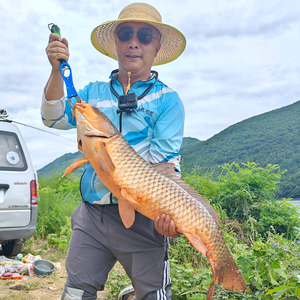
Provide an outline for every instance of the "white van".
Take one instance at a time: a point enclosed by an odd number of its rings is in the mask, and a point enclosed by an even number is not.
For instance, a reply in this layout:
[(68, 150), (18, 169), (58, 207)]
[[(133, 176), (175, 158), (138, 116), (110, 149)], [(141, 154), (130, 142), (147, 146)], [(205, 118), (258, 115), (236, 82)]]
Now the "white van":
[(22, 250), (24, 241), (29, 238), (35, 233), (37, 218), (37, 175), (31, 162), (30, 157), (23, 139), (17, 126), (2, 116), (7, 112), (0, 109), (0, 243), (2, 247), (2, 254), (6, 256), (13, 256), (17, 254)]

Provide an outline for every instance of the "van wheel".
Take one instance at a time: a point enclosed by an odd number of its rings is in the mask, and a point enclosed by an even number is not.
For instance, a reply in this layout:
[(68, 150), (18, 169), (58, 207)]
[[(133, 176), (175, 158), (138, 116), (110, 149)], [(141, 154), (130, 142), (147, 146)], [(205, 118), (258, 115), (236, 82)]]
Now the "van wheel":
[(23, 240), (21, 239), (18, 239), (10, 241), (2, 246), (2, 254), (6, 256), (14, 256), (21, 252), (23, 247)]

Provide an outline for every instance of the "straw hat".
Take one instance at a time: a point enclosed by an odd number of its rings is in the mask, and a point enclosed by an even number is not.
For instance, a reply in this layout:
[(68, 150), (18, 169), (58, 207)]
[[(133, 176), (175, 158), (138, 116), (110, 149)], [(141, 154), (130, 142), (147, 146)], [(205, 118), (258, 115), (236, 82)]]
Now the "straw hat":
[(115, 43), (115, 31), (118, 25), (121, 23), (129, 21), (142, 22), (147, 23), (155, 27), (161, 33), (161, 47), (156, 57), (155, 57), (153, 65), (161, 65), (172, 61), (179, 57), (184, 50), (186, 45), (186, 41), (184, 35), (177, 29), (169, 25), (162, 23), (162, 18), (158, 11), (151, 5), (144, 3), (134, 3), (125, 7), (121, 12), (117, 20), (105, 22), (95, 28), (91, 35), (91, 40), (94, 47), (103, 54), (117, 60), (117, 55)]

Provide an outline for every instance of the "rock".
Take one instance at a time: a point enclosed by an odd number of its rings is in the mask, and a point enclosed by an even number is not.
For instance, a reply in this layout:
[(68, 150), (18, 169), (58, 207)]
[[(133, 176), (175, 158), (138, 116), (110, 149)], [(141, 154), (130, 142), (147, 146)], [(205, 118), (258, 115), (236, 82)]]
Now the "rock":
[(23, 290), (24, 288), (22, 284), (16, 283), (18, 284), (11, 285), (9, 288), (13, 290)]

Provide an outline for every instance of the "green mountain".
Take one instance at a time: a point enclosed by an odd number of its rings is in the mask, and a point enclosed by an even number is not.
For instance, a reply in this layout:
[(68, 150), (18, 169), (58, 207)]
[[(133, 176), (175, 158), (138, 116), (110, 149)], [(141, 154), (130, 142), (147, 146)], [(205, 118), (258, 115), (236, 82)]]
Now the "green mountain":
[(199, 144), (204, 142), (203, 141), (199, 141), (198, 139), (190, 137), (184, 137), (183, 140), (180, 151), (180, 153), (185, 150), (193, 146), (194, 144), (199, 143)]
[[(240, 164), (248, 162), (258, 162), (262, 168), (269, 164), (278, 164), (282, 170), (289, 170), (282, 177), (280, 191), (277, 195), (278, 198), (285, 197), (300, 198), (300, 122), (298, 116), (300, 116), (300, 101), (295, 103), (245, 120), (229, 127), (205, 141), (199, 141), (197, 138), (185, 137), (180, 151), (182, 157), (185, 171), (189, 172), (195, 168), (200, 168), (205, 172), (213, 171), (218, 172), (218, 166), (226, 163), (230, 163), (234, 161)], [(80, 157), (83, 153), (77, 152), (66, 154), (58, 158), (38, 171), (39, 177), (43, 176), (47, 177), (56, 174), (62, 174), (68, 165)], [(77, 172), (78, 176), (82, 173), (82, 168)]]
[(300, 113), (300, 101), (295, 103), (245, 120), (235, 124), (227, 128), (206, 141), (195, 143), (181, 152), (185, 168), (188, 172), (197, 167), (207, 171), (212, 169), (217, 170), (217, 166), (226, 163), (230, 163), (234, 161), (240, 164), (248, 161), (259, 163), (262, 168), (269, 164), (278, 164), (282, 170), (289, 170), (282, 177), (280, 191), (277, 195), (278, 198), (285, 197), (300, 198), (300, 123), (299, 119)]
[[(40, 178), (43, 176), (46, 180), (46, 178), (51, 177), (55, 175), (62, 175), (68, 166), (72, 164), (74, 161), (83, 156), (83, 153), (79, 152), (71, 153), (67, 153), (61, 156), (37, 171), (38, 178)], [(83, 171), (83, 167), (82, 167), (75, 171), (73, 173), (80, 177)]]

